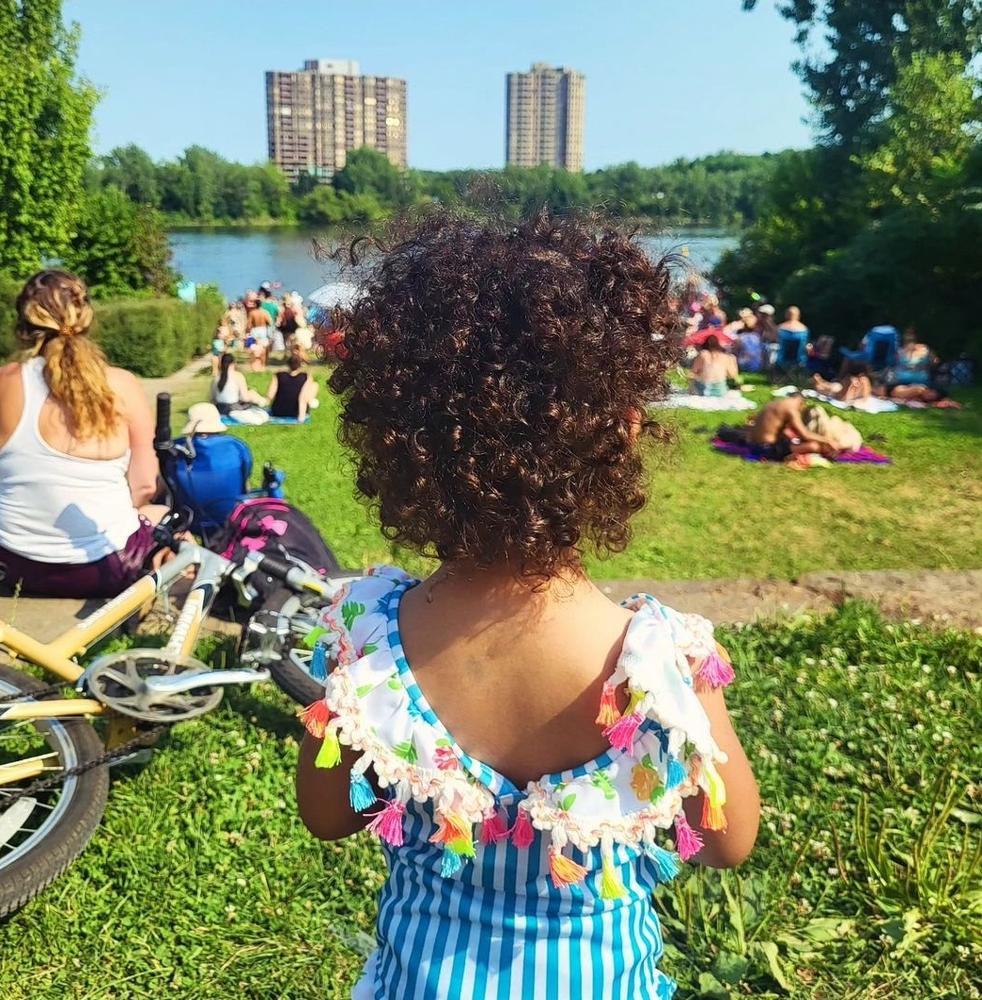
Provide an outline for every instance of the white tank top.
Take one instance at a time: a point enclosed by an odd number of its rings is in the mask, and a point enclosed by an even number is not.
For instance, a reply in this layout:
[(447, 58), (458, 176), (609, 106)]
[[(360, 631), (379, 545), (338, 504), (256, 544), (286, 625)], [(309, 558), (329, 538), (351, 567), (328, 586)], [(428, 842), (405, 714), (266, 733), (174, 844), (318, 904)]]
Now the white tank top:
[(212, 385), (212, 394), (213, 402), (217, 404), (232, 405), (241, 402), (241, 396), (239, 386), (230, 373), (225, 385), (222, 389), (218, 389), (218, 379), (216, 378)]
[(51, 447), (41, 436), (38, 419), (50, 392), (43, 375), (44, 358), (34, 358), (21, 365), (24, 400), (22, 417), (9, 440), (0, 449), (0, 547), (40, 562), (67, 564), (88, 564), (120, 550), (139, 526), (138, 514), (133, 505), (127, 478), (131, 451), (116, 459), (98, 460), (70, 456)]

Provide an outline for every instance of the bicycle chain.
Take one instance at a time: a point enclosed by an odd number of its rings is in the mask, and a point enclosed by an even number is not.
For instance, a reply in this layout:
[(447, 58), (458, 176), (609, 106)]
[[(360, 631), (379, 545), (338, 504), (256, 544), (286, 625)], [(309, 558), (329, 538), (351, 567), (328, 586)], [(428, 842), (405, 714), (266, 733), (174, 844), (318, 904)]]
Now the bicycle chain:
[[(161, 723), (146, 730), (127, 742), (86, 762), (64, 770), (48, 778), (39, 779), (27, 786), (0, 799), (0, 804), (5, 808), (25, 797), (29, 797), (57, 786), (72, 777), (80, 776), (95, 768), (107, 765), (130, 755), (136, 751), (152, 744), (160, 734), (169, 728), (169, 723)], [(63, 683), (56, 683), (37, 690), (26, 693), (22, 692), (0, 697), (0, 705), (20, 700), (37, 701), (51, 694), (62, 693), (69, 687)]]

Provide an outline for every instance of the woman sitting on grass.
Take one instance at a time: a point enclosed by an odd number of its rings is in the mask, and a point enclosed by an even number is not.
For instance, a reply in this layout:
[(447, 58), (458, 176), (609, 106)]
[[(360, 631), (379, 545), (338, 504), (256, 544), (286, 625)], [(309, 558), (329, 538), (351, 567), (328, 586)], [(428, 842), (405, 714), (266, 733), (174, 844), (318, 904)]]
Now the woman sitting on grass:
[(670, 998), (674, 983), (657, 968), (663, 942), (651, 892), (678, 872), (680, 860), (731, 867), (747, 856), (756, 836), (759, 803), (752, 773), (729, 719), (720, 688), (733, 672), (706, 619), (677, 613), (644, 594), (616, 606), (588, 578), (581, 558), (589, 547), (619, 552), (630, 538), (629, 520), (645, 503), (643, 441), (665, 436), (645, 415), (648, 401), (666, 396), (666, 373), (679, 357), (666, 265), (653, 263), (636, 243), (589, 220), (485, 225), (435, 216), (382, 251), (345, 325), (346, 354), (329, 381), (342, 400), (341, 435), (358, 457), (357, 487), (375, 504), (386, 538), (437, 557), (441, 565), (422, 582), (386, 566), (357, 582), (324, 613), (323, 655), (337, 666), (326, 678), (326, 697), (307, 708), (297, 788), (301, 816), (314, 835), (334, 841), (367, 827), (382, 840), (390, 871), (379, 904), (377, 944), (354, 997), (473, 997)]
[(153, 417), (138, 378), (123, 369), (110, 367), (89, 334), (93, 311), (84, 282), (61, 270), (44, 270), (30, 278), (16, 300), (17, 336), (29, 349), (29, 360), (0, 367), (0, 571), (6, 587), (37, 595), (72, 597), (113, 597), (140, 576), (155, 545), (151, 531), (167, 509), (150, 503), (156, 489), (158, 465), (153, 446)]
[(704, 341), (704, 346), (693, 361), (691, 369), (691, 389), (694, 395), (720, 397), (725, 396), (728, 388), (728, 379), (736, 380), (739, 376), (739, 370), (736, 358), (723, 350), (719, 340), (715, 335), (711, 335)]
[(266, 399), (257, 392), (249, 388), (244, 375), (237, 368), (234, 355), (227, 353), (220, 357), (219, 370), (212, 384), (211, 397), (220, 414), (227, 415), (236, 410), (254, 407), (265, 407)]
[(288, 360), (288, 370), (284, 372), (277, 372), (272, 379), (267, 395), (270, 416), (295, 420), (301, 423), (305, 420), (309, 409), (316, 408), (319, 404), (317, 397), (320, 385), (303, 368), (303, 361), (301, 353), (297, 350), (292, 352)]

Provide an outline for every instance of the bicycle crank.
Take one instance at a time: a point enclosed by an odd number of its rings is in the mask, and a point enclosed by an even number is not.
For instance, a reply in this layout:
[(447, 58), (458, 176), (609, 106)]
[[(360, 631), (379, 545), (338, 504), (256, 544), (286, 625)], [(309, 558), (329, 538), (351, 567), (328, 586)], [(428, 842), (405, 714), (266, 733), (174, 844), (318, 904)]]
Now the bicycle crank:
[(167, 657), (161, 649), (138, 649), (134, 648), (102, 657), (92, 663), (81, 679), (80, 686), (93, 697), (119, 713), (148, 722), (169, 723), (195, 718), (214, 709), (221, 700), (224, 686), (269, 680), (268, 670), (211, 670), (202, 661), (189, 657)]

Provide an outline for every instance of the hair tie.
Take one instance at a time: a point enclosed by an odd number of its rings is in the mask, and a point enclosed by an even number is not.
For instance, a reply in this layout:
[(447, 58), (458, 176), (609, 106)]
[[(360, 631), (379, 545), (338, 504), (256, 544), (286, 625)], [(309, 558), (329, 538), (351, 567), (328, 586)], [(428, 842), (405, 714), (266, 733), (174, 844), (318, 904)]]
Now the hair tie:
[(74, 329), (67, 327), (60, 327), (58, 330), (58, 335), (68, 337), (74, 335), (75, 331)]

